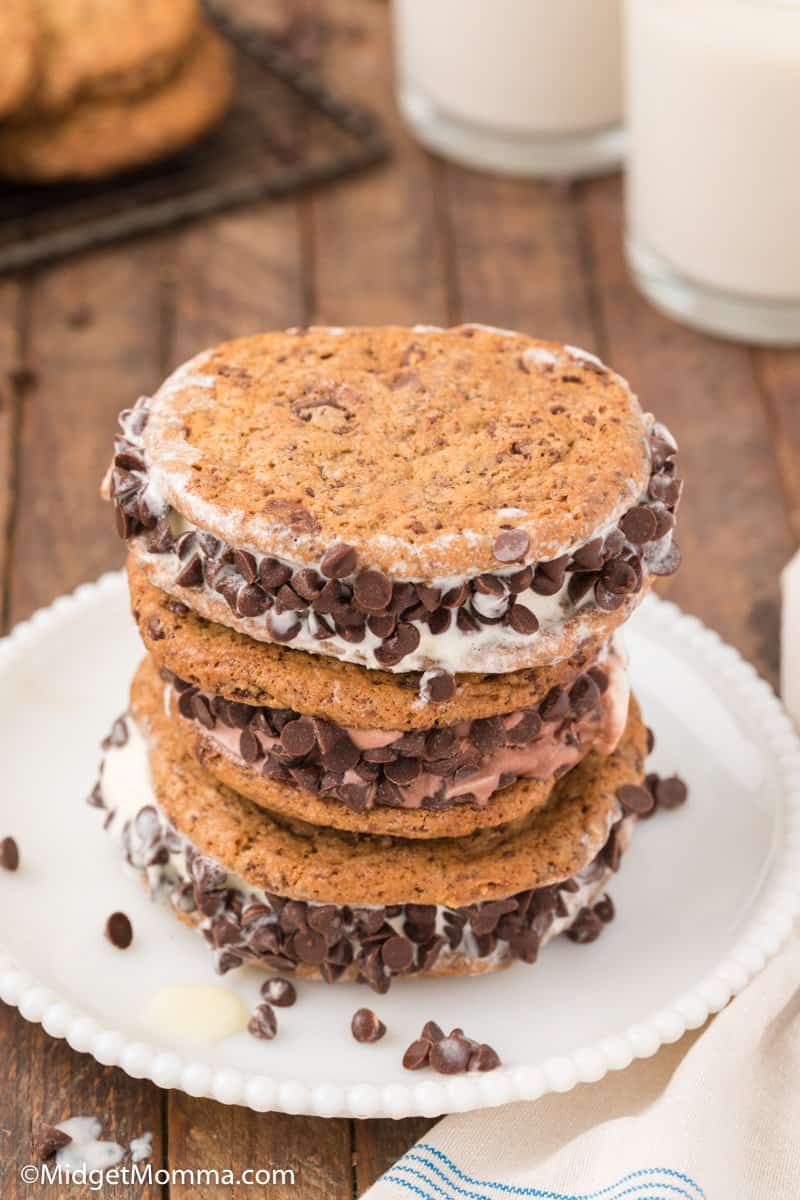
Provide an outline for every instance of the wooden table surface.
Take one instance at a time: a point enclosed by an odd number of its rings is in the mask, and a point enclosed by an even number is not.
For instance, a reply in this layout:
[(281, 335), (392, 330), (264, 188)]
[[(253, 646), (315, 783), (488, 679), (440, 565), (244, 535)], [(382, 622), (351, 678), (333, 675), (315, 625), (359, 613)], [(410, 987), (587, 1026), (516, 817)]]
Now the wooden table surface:
[[(339, 89), (381, 111), (396, 149), (392, 165), (290, 202), (259, 204), (165, 235), (79, 258), (18, 281), (0, 281), (0, 618), (3, 632), (64, 591), (122, 563), (123, 550), (98, 491), (118, 412), (196, 350), (223, 338), (267, 328), (310, 323), (453, 323), (470, 318), (592, 348), (629, 378), (644, 404), (670, 425), (681, 444), (681, 468), (689, 483), (679, 526), (685, 565), (667, 589), (673, 599), (711, 624), (776, 683), (778, 663), (779, 572), (800, 538), (800, 353), (757, 351), (701, 336), (663, 319), (635, 293), (621, 251), (622, 201), (618, 177), (574, 186), (518, 182), (479, 175), (433, 160), (412, 143), (397, 117), (391, 94), (387, 5), (381, 0), (322, 0), (299, 7), (293, 0), (252, 3), (273, 23), (305, 20), (304, 46), (317, 45), (320, 71)], [(37, 1194), (18, 1181), (17, 1169), (30, 1158), (31, 1129), (42, 1119), (55, 1122), (74, 1114), (99, 1114), (108, 1136), (125, 1142), (146, 1128), (154, 1131), (154, 1164), (169, 1167), (293, 1167), (296, 1187), (183, 1186), (114, 1189), (115, 1199), (233, 1200), (302, 1195), (303, 1200), (348, 1200), (359, 1193), (429, 1126), (429, 1121), (347, 1121), (254, 1113), (159, 1090), (75, 1053), (0, 1004), (0, 1196), (5, 1200)]]

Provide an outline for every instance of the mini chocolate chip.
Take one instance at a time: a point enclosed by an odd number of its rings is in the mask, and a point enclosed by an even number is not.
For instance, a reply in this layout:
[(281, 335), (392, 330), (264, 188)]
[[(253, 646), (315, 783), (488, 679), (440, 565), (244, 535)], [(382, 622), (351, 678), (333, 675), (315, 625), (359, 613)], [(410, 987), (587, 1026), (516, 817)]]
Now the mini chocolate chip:
[(428, 1020), (423, 1027), (420, 1036), (420, 1040), (426, 1040), (431, 1043), (437, 1042), (445, 1036), (441, 1027), (435, 1021)]
[(385, 777), (399, 786), (407, 786), (417, 778), (421, 771), (421, 765), (418, 759), (400, 757), (392, 762), (387, 762), (384, 768)]
[(455, 608), (459, 608), (465, 603), (468, 593), (467, 585), (462, 583), (444, 593), (441, 600), (441, 604), (445, 609)]
[(402, 1065), (405, 1069), (412, 1070), (418, 1070), (427, 1066), (431, 1050), (432, 1043), (424, 1038), (414, 1040), (408, 1047), (403, 1056)]
[(245, 617), (255, 617), (263, 615), (270, 606), (270, 600), (266, 592), (258, 584), (252, 583), (241, 587), (237, 594), (236, 603), (236, 610), (239, 615)]
[(272, 1040), (277, 1034), (277, 1020), (273, 1009), (269, 1003), (262, 1003), (257, 1006), (248, 1024), (248, 1030), (254, 1037), (264, 1040)]
[(524, 559), (530, 545), (530, 539), (528, 533), (519, 529), (502, 529), (493, 542), (493, 553), (496, 560), (503, 563), (513, 563)]
[(291, 580), (292, 589), (296, 594), (310, 603), (318, 597), (324, 585), (324, 581), (313, 569), (302, 569), (293, 574)]
[(108, 917), (105, 928), (106, 937), (118, 949), (125, 950), (130, 946), (133, 940), (133, 930), (131, 922), (127, 915), (122, 912), (114, 912)]
[(443, 607), (438, 609), (430, 616), (428, 624), (430, 632), (434, 636), (439, 636), (449, 629), (452, 620), (451, 611)]
[(263, 589), (272, 592), (276, 591), (290, 580), (292, 573), (291, 568), (275, 558), (263, 558), (259, 564), (258, 577)]
[(565, 689), (555, 685), (546, 695), (539, 708), (539, 714), (544, 722), (554, 722), (563, 720), (569, 714), (569, 698)]
[(294, 985), (291, 981), (281, 977), (276, 977), (269, 980), (263, 984), (260, 990), (263, 999), (278, 1007), (288, 1007), (294, 1005), (298, 996)]
[(509, 943), (509, 948), (513, 957), (528, 964), (532, 964), (536, 961), (540, 944), (540, 937), (536, 930), (528, 928), (513, 936)]
[(258, 564), (254, 555), (250, 552), (243, 550), (235, 550), (233, 554), (233, 565), (248, 585), (254, 583), (258, 576)]
[(470, 741), (482, 755), (488, 755), (498, 750), (505, 740), (505, 727), (501, 717), (478, 718), (472, 721), (468, 736)]
[(35, 1153), (37, 1158), (42, 1161), (47, 1161), (55, 1155), (57, 1151), (70, 1144), (73, 1140), (71, 1136), (62, 1130), (47, 1123), (42, 1123), (38, 1126), (35, 1142)]
[(478, 632), (480, 628), (480, 623), (467, 609), (462, 607), (457, 610), (456, 622), (457, 626), (463, 633), (470, 634)]
[(204, 582), (202, 561), (199, 555), (194, 553), (182, 567), (176, 577), (175, 581), (177, 585), (188, 589), (202, 587)]
[(265, 755), (259, 739), (251, 730), (247, 729), (242, 731), (239, 742), (239, 752), (244, 761), (249, 764), (254, 764)]
[(501, 1061), (496, 1051), (488, 1044), (482, 1043), (471, 1053), (467, 1069), (471, 1072), (476, 1071), (484, 1072), (493, 1070), (497, 1068), (501, 1065)]
[(521, 715), (519, 720), (507, 729), (507, 738), (510, 744), (519, 745), (531, 742), (541, 731), (542, 719), (540, 715), (533, 710), (526, 710)]
[(573, 565), (583, 571), (598, 571), (602, 568), (604, 560), (602, 538), (595, 538), (577, 549), (572, 556)]
[(506, 593), (506, 587), (504, 583), (498, 576), (490, 574), (485, 574), (472, 580), (472, 586), (475, 591), (482, 594), (498, 598), (503, 597)]
[(216, 719), (212, 711), (211, 705), (207, 697), (201, 693), (197, 692), (191, 696), (191, 708), (193, 717), (205, 728), (209, 730), (213, 730), (216, 724)]
[(587, 944), (596, 940), (603, 928), (603, 920), (590, 908), (584, 907), (578, 913), (572, 925), (566, 932), (568, 939), (579, 944)]
[(601, 578), (597, 578), (594, 587), (594, 594), (595, 602), (602, 611), (614, 611), (620, 607), (624, 602), (625, 598), (623, 594), (615, 594), (609, 591), (605, 586)]
[(651, 755), (655, 747), (655, 735), (653, 730), (650, 726), (646, 727), (647, 743), (647, 754)]
[(437, 668), (424, 673), (420, 681), (420, 691), (423, 697), (434, 703), (444, 703), (452, 699), (456, 692), (456, 679), (450, 672)]
[(446, 1036), (435, 1042), (431, 1046), (429, 1057), (430, 1066), (438, 1073), (447, 1074), (456, 1074), (466, 1071), (472, 1052), (469, 1042), (462, 1037)]
[(521, 570), (509, 575), (503, 577), (504, 582), (510, 592), (515, 595), (519, 594), (526, 590), (530, 587), (533, 577), (533, 567), (527, 566)]
[(7, 836), (0, 841), (0, 867), (8, 871), (12, 872), (18, 869), (20, 862), (20, 856), (18, 846), (16, 841), (13, 837)]
[(510, 606), (507, 616), (508, 623), (515, 632), (528, 636), (537, 632), (539, 628), (539, 622), (536, 616), (527, 606), (515, 602)]
[(605, 894), (593, 906), (593, 911), (600, 919), (605, 924), (609, 923), (615, 917), (615, 908), (612, 900), (609, 895)]
[(355, 766), (359, 759), (359, 751), (348, 735), (343, 730), (332, 746), (322, 756), (322, 763), (329, 770), (339, 775), (343, 775), (347, 771)]
[(292, 757), (302, 757), (309, 753), (315, 747), (316, 739), (314, 725), (310, 718), (302, 716), (288, 722), (281, 731), (280, 740), (283, 747)]
[(609, 561), (604, 565), (601, 576), (602, 582), (607, 591), (616, 596), (625, 596), (636, 590), (638, 580), (635, 568), (630, 563), (618, 558)]
[(321, 560), (320, 569), (323, 575), (330, 579), (342, 579), (352, 574), (356, 567), (357, 557), (355, 549), (346, 543), (337, 543), (326, 551)]
[(646, 814), (653, 808), (654, 800), (652, 795), (645, 787), (629, 784), (625, 784), (618, 788), (616, 792), (617, 798), (626, 812), (638, 815)]
[(394, 935), (384, 942), (381, 948), (381, 959), (386, 968), (394, 974), (403, 972), (409, 968), (414, 961), (415, 954), (414, 945), (406, 938), (399, 935)]
[(595, 680), (588, 673), (579, 677), (569, 690), (569, 700), (574, 716), (580, 718), (598, 707), (601, 701), (601, 692)]
[(433, 613), (439, 606), (441, 597), (441, 593), (440, 589), (430, 586), (421, 584), (416, 584), (416, 593), (420, 602), (429, 613)]
[(374, 1011), (367, 1008), (360, 1008), (354, 1014), (351, 1021), (351, 1032), (355, 1040), (360, 1043), (372, 1043), (381, 1039), (386, 1032), (386, 1027)]
[(684, 804), (688, 796), (688, 789), (686, 784), (675, 774), (674, 776), (666, 778), (659, 778), (655, 784), (655, 798), (659, 808), (672, 809), (677, 808)]
[(619, 524), (628, 541), (637, 546), (641, 546), (654, 539), (657, 529), (657, 518), (650, 508), (644, 505), (640, 505), (626, 512), (620, 520)]
[(312, 930), (297, 930), (292, 939), (292, 949), (294, 954), (302, 962), (316, 966), (325, 960), (327, 953), (326, 939), (323, 935)]
[(380, 613), (386, 610), (392, 598), (392, 584), (382, 573), (376, 570), (366, 570), (359, 573), (354, 580), (353, 587), (354, 597), (356, 602), (362, 610), (368, 613)]
[(588, 572), (579, 572), (571, 575), (567, 587), (567, 595), (571, 604), (578, 606), (594, 586), (598, 578), (595, 574)]

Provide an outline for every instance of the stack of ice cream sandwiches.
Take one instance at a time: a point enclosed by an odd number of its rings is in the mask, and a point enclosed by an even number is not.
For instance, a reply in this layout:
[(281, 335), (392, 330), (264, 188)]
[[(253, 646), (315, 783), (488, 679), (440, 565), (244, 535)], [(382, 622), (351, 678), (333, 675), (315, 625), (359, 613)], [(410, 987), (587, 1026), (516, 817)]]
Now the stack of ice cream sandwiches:
[(614, 910), (604, 893), (652, 800), (644, 781), (649, 735), (629, 686), (619, 631), (658, 576), (672, 573), (680, 561), (672, 533), (681, 490), (671, 434), (642, 410), (626, 382), (588, 352), (470, 324), (456, 328), (309, 328), (242, 338), (200, 354), (122, 415), (106, 489), (127, 547), (132, 608), (148, 653), (133, 680), (130, 711), (111, 731), (97, 793), (127, 862), (182, 920), (203, 932), (221, 973), (246, 962), (326, 980), (357, 979), (385, 992), (394, 977), (486, 972), (516, 961), (533, 963), (544, 944), (563, 931), (579, 942), (594, 939)]

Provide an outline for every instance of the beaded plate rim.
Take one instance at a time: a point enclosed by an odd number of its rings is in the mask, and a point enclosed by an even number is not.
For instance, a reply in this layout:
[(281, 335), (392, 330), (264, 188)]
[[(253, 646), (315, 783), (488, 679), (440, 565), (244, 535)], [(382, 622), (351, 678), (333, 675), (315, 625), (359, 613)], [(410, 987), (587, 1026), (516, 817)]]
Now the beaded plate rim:
[[(502, 1067), (485, 1075), (399, 1084), (312, 1084), (208, 1066), (199, 1059), (153, 1047), (100, 1024), (87, 1011), (66, 1002), (25, 969), (0, 942), (0, 998), (53, 1037), (65, 1039), (74, 1050), (90, 1054), (99, 1064), (119, 1066), (127, 1074), (196, 1096), (265, 1111), (359, 1118), (425, 1116), (484, 1108), (570, 1090), (580, 1083), (597, 1081), (612, 1070), (622, 1070), (636, 1059), (648, 1057), (725, 1007), (781, 948), (800, 912), (800, 740), (775, 693), (743, 656), (695, 617), (685, 614), (674, 604), (649, 595), (640, 608), (645, 630), (680, 641), (686, 651), (749, 710), (782, 784), (783, 840), (741, 938), (709, 974), (644, 1020), (614, 1035), (538, 1063)], [(124, 572), (111, 572), (60, 597), (0, 638), (0, 677), (45, 634), (51, 632), (92, 601), (115, 597), (125, 588)]]

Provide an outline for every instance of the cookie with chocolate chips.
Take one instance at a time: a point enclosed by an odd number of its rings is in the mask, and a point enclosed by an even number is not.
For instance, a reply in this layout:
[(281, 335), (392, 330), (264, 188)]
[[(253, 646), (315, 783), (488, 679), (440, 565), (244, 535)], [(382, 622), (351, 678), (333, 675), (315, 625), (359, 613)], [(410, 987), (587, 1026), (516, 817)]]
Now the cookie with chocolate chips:
[(384, 328), (297, 330), (239, 339), (197, 356), (124, 414), (105, 489), (115, 508), (118, 529), (149, 581), (201, 616), (251, 637), (387, 672), (508, 672), (571, 657), (588, 641), (601, 642), (630, 615), (657, 575), (671, 573), (680, 562), (672, 531), (681, 491), (672, 436), (641, 410), (627, 383), (585, 352), (500, 331), (467, 325), (451, 330)]
[(255, 706), (204, 691), (145, 660), (134, 681), (134, 695), (167, 711), (180, 744), (219, 780), (266, 809), (318, 825), (359, 832), (419, 838), (467, 836), (479, 829), (504, 825), (544, 806), (557, 780), (591, 752), (605, 756), (616, 747), (627, 721), (629, 694), (625, 662), (612, 648), (587, 671), (552, 686), (539, 702), (503, 714), (407, 731), (344, 726), (322, 716), (302, 714), (287, 708)]
[[(268, 814), (216, 782), (177, 743), (163, 709), (145, 709), (136, 695), (125, 746), (110, 744), (106, 755), (140, 755), (142, 778), (150, 768), (152, 791), (144, 790), (136, 808), (109, 822), (110, 831), (121, 837), (127, 860), (157, 896), (168, 898), (181, 920), (201, 928), (222, 973), (246, 962), (329, 981), (358, 978), (382, 994), (396, 975), (479, 973), (517, 961), (534, 963), (542, 946), (569, 927), (602, 894), (630, 839), (637, 816), (623, 808), (618, 791), (642, 781), (646, 731), (635, 711), (618, 751), (605, 760), (590, 757), (561, 780), (542, 812), (498, 830), (457, 839), (419, 841), (339, 833)], [(119, 772), (103, 768), (99, 787), (106, 809), (119, 811)]]

